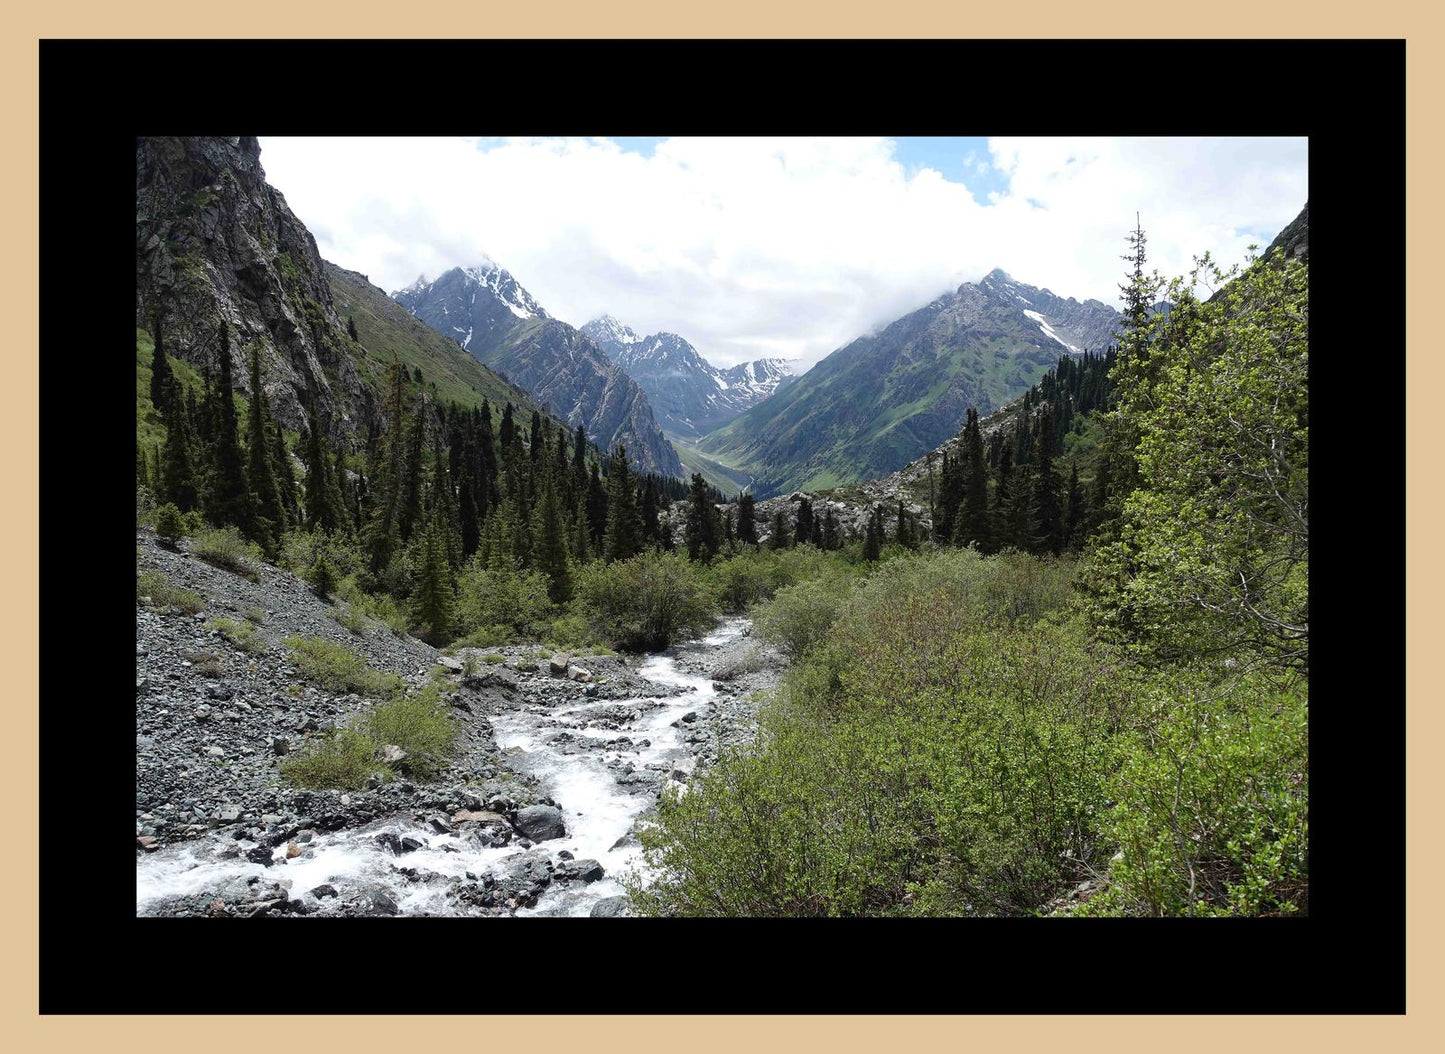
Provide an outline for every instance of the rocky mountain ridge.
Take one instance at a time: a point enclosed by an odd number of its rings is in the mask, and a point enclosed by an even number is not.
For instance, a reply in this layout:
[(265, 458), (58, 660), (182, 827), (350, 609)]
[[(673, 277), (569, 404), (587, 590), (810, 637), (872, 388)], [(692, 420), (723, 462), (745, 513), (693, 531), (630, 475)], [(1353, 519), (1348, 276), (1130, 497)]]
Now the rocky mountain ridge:
[(674, 333), (660, 332), (643, 337), (607, 314), (585, 324), (580, 330), (591, 338), (647, 392), (663, 430), (672, 438), (694, 439), (738, 416), (797, 379), (785, 359), (763, 359), (742, 363), (724, 370), (711, 365), (686, 339)]
[(579, 424), (600, 448), (610, 451), (620, 444), (626, 446), (630, 462), (643, 471), (681, 477), (682, 465), (653, 415), (653, 409), (644, 390), (585, 334), (548, 314), (511, 274), (489, 259), (476, 267), (451, 269), (435, 279), (418, 281), (392, 294), (393, 299), (434, 330), (455, 341), (478, 359), (530, 393), (574, 429)]
[(970, 405), (985, 415), (1022, 393), (1056, 363), (1060, 351), (1098, 350), (1108, 343), (1119, 313), (1101, 302), (1066, 299), (995, 270), (827, 356), (791, 385), (696, 442), (697, 449), (724, 465), (753, 474), (761, 498), (792, 490), (822, 490), (891, 473), (958, 433)]

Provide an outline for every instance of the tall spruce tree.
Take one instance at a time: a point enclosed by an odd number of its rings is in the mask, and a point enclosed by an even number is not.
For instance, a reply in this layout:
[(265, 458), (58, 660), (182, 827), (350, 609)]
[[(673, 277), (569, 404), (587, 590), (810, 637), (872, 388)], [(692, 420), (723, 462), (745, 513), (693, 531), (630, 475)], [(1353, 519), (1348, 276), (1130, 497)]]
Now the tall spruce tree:
[(805, 544), (813, 541), (815, 521), (811, 503), (807, 497), (803, 497), (799, 502), (796, 512), (795, 527), (795, 536), (796, 544)]
[(988, 499), (987, 472), (980, 425), (977, 410), (969, 407), (961, 456), (963, 481), (952, 541), (959, 546), (975, 545), (980, 552), (989, 553), (994, 551), (991, 512)]
[(247, 537), (264, 544), (263, 537), (259, 536), (238, 433), (238, 425), (233, 389), (229, 326), (223, 321), (220, 332), (219, 377), (215, 394), (216, 424), (213, 440), (212, 476), (209, 489), (211, 504), (206, 517), (219, 526), (235, 526)]
[(167, 433), (157, 483), (158, 503), (171, 503), (184, 513), (200, 507), (201, 493), (192, 447), (190, 418), (178, 400), (173, 400), (167, 419)]
[(1054, 430), (1052, 414), (1047, 410), (1038, 414), (1034, 445), (1035, 464), (1034, 469), (1034, 502), (1037, 512), (1038, 551), (1057, 554), (1063, 549), (1063, 517), (1059, 496), (1061, 481), (1053, 465)]
[(1064, 527), (1064, 544), (1068, 549), (1075, 550), (1081, 549), (1087, 534), (1087, 520), (1088, 516), (1083, 491), (1079, 483), (1077, 460), (1071, 460), (1071, 475), (1068, 489)]
[(741, 493), (738, 500), (737, 537), (739, 542), (746, 544), (758, 545), (758, 538), (756, 527), (755, 497), (750, 491)]
[(163, 418), (167, 418), (176, 399), (177, 385), (165, 348), (162, 316), (157, 313), (152, 324), (154, 341), (150, 392), (153, 405)]
[(693, 473), (691, 481), (691, 490), (684, 528), (689, 559), (709, 561), (716, 555), (721, 543), (721, 531), (717, 508), (708, 491), (707, 485), (701, 474)]
[(607, 516), (602, 548), (604, 561), (610, 562), (629, 559), (641, 551), (641, 520), (637, 505), (634, 480), (629, 470), (625, 447), (619, 446), (610, 461), (607, 492)]
[(273, 461), (274, 445), (271, 441), (266, 398), (261, 375), (258, 344), (252, 343), (249, 378), (251, 393), (248, 416), (247, 441), (247, 479), (249, 484), (257, 541), (271, 560), (279, 553), (280, 538), (289, 526)]
[(767, 544), (769, 549), (779, 550), (791, 547), (792, 541), (787, 515), (784, 504), (780, 502), (775, 508), (770, 524), (769, 536)]
[(835, 514), (831, 506), (825, 509), (822, 521), (821, 536), (821, 548), (827, 551), (836, 551), (842, 546), (842, 539), (839, 525)]
[(550, 473), (544, 473), (539, 483), (539, 496), (533, 511), (532, 537), (533, 541), (532, 566), (547, 576), (549, 597), (555, 604), (563, 604), (570, 600), (572, 589), (565, 524), (557, 494), (556, 484)]
[(864, 561), (874, 562), (880, 559), (884, 533), (884, 513), (882, 505), (876, 505), (865, 526), (862, 554)]
[(450, 638), (455, 602), (452, 569), (448, 558), (444, 509), (439, 503), (429, 518), (420, 540), (420, 558), (416, 581), (411, 598), (412, 621), (420, 627), (422, 639), (435, 645), (443, 644)]

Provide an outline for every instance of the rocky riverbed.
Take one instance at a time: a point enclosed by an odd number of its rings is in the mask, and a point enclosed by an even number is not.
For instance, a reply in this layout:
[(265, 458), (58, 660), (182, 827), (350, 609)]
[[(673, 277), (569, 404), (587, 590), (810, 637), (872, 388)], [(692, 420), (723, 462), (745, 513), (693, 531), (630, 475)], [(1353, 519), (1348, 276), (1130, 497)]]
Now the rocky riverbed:
[[(158, 544), (150, 531), (137, 531), (138, 564), (201, 596), (200, 614), (137, 602), (137, 915), (626, 915), (619, 875), (641, 864), (634, 831), (665, 791), (685, 786), (724, 749), (752, 734), (757, 692), (773, 686), (782, 663), (776, 651), (749, 637), (747, 620), (727, 619), (703, 638), (655, 656), (555, 655), (532, 644), (447, 655), (375, 622), (353, 634), (295, 576), (263, 565), (255, 582)], [(443, 774), (429, 784), (401, 779), (346, 792), (293, 790), (279, 777), (278, 762), (313, 736), (372, 705), (358, 695), (329, 693), (301, 681), (282, 640), (295, 635), (319, 636), (362, 652), (371, 666), (420, 687), (438, 664), (446, 668), (446, 697), (458, 730), (455, 755)], [(248, 648), (239, 648), (213, 623), (219, 616), (253, 627)]]

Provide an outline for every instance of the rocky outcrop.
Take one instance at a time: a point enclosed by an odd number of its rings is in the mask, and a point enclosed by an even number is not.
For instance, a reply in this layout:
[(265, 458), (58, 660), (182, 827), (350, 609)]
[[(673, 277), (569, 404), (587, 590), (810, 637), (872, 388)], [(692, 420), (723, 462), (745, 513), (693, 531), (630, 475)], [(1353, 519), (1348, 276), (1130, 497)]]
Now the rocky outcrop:
[(266, 392), (277, 417), (286, 428), (300, 428), (304, 420), (303, 393), (314, 396), (322, 419), (337, 437), (363, 428), (376, 412), (375, 399), (355, 365), (343, 321), (338, 317), (314, 238), (290, 210), (280, 192), (266, 182), (255, 137), (154, 137), (137, 139), (136, 326), (151, 330), (157, 313), (163, 317), (168, 349), (203, 372), (215, 373), (220, 352), (219, 329), (223, 320), (230, 328), (233, 378), (243, 392), (248, 381), (247, 360), (251, 347), (259, 348)]

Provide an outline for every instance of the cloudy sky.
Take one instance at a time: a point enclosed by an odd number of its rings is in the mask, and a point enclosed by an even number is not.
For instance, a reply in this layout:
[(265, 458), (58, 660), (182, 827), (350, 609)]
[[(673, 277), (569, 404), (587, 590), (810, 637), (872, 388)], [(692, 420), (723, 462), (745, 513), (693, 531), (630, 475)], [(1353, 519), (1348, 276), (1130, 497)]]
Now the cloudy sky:
[(719, 367), (763, 356), (792, 359), (800, 370), (857, 337), (996, 267), (1056, 294), (1117, 304), (1127, 235), (1138, 212), (1148, 237), (1149, 265), (1168, 275), (1181, 274), (1204, 249), (1227, 263), (1243, 259), (1249, 243), (1265, 246), (1307, 202), (1307, 139), (1239, 139), (740, 139), (366, 139), (265, 137), (261, 141), (266, 176), (313, 233), (323, 258), (365, 274), (387, 292), (488, 255), (510, 271), (552, 315), (577, 326), (607, 312), (642, 334), (665, 330), (682, 334)]

